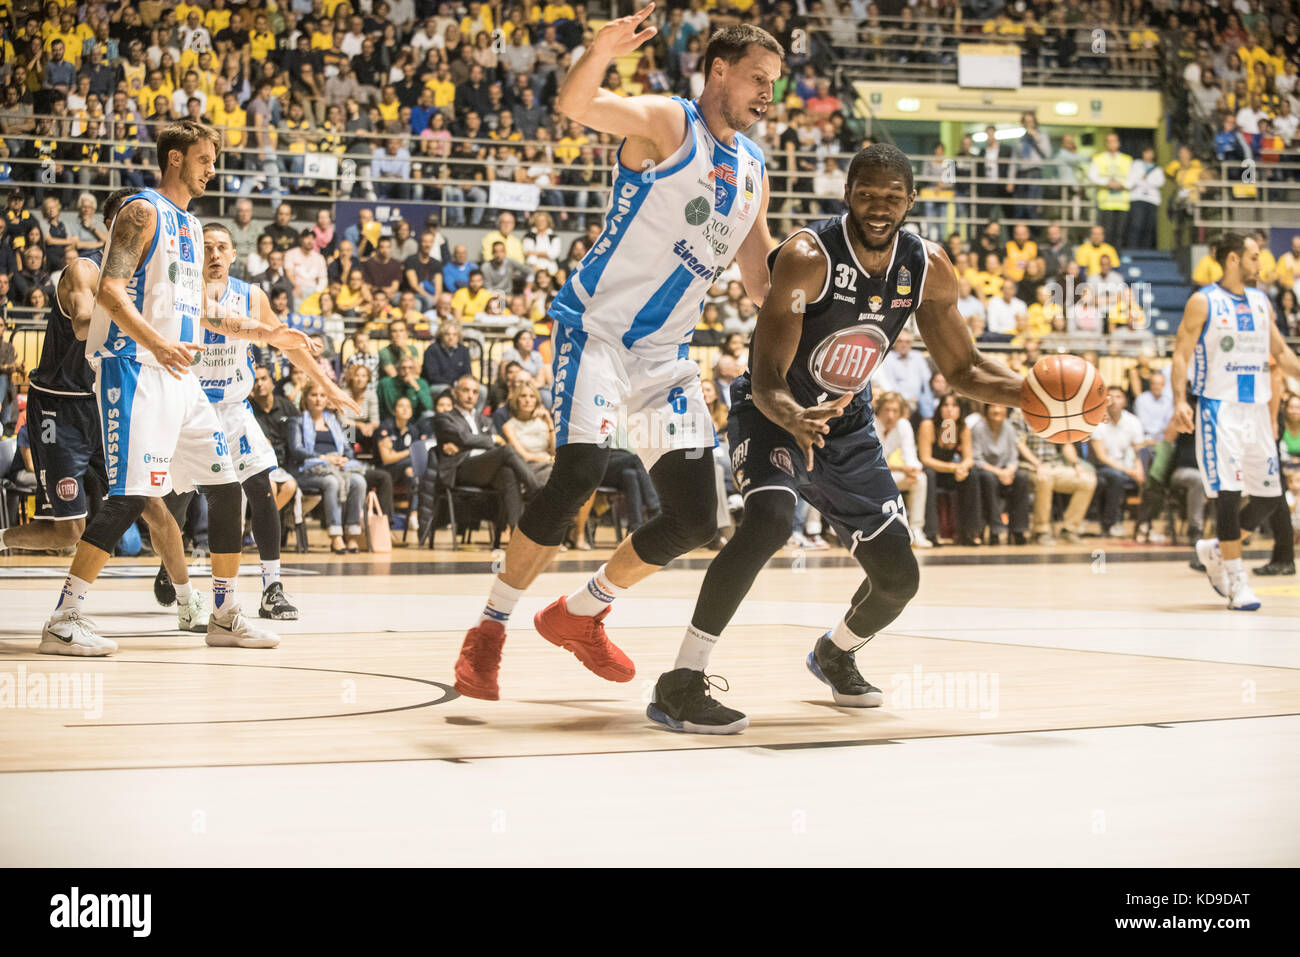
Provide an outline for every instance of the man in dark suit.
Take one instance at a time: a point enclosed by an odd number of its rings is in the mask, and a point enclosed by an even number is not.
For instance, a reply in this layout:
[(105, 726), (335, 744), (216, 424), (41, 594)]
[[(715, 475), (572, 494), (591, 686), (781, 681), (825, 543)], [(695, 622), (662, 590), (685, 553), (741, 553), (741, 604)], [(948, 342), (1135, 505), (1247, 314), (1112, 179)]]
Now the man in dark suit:
[(494, 433), (489, 417), (475, 411), (480, 387), (479, 382), (470, 376), (463, 376), (456, 383), (452, 394), (454, 407), (451, 411), (438, 414), (434, 420), (434, 431), (439, 450), (438, 461), (439, 480), (446, 486), (465, 485), (493, 488), (501, 493), (507, 527), (514, 528), (522, 512), (523, 498), (533, 496), (541, 487), (531, 470), (515, 450)]
[(977, 165), (977, 194), (981, 200), (976, 218), (984, 221), (1010, 218), (1011, 208), (1009, 201), (1015, 197), (1014, 183), (1008, 182), (1013, 178), (1015, 170), (1013, 159), (1012, 147), (997, 140), (995, 127), (990, 125), (985, 129), (986, 139), (984, 148)]

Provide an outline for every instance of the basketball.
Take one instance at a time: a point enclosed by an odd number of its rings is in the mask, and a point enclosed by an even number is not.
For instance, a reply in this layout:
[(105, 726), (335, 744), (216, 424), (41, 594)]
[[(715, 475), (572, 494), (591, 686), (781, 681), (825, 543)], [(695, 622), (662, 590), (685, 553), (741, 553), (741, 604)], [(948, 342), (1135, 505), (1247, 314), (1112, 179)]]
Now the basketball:
[(1097, 368), (1081, 357), (1070, 355), (1052, 355), (1039, 360), (1030, 371), (1021, 387), (1021, 408), (1027, 424), (1038, 435), (1050, 441), (1063, 444), (1087, 439), (1105, 416), (1107, 399), (1106, 386)]

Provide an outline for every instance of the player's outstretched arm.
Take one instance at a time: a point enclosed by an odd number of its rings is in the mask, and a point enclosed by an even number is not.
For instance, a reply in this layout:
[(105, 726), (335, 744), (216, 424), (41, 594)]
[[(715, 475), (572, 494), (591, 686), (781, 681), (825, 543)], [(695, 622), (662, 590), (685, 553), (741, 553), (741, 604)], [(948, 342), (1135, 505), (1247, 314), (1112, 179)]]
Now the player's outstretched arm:
[[(342, 390), (329, 378), (314, 357), (319, 350), (315, 343), (301, 333), (285, 327), (270, 305), (269, 299), (260, 287), (249, 286), (253, 301), (250, 312), (262, 328), (268, 331), (266, 340), (268, 344), (281, 350), (293, 366), (302, 370), (326, 395), (328, 407), (344, 410), (355, 417), (362, 413), (358, 403)], [(281, 338), (277, 329), (285, 333), (292, 332), (306, 340), (306, 347), (298, 343), (287, 348), (276, 343)]]
[(79, 258), (64, 269), (58, 285), (58, 299), (66, 307), (76, 339), (83, 340), (87, 338), (96, 298), (96, 293), (99, 280), (99, 268), (87, 259)]
[(916, 313), (918, 329), (931, 356), (953, 389), (979, 401), (1019, 408), (1022, 378), (1003, 364), (982, 354), (975, 346), (966, 322), (957, 308), (958, 281), (955, 271), (942, 247), (926, 241), (929, 261), (921, 304)]
[[(682, 142), (684, 126), (683, 110), (667, 97), (656, 95), (621, 97), (601, 86), (610, 63), (616, 58), (635, 51), (658, 32), (653, 26), (637, 32), (642, 23), (654, 8), (653, 2), (633, 15), (612, 20), (598, 31), (590, 47), (570, 70), (557, 94), (556, 109), (566, 116), (599, 131), (653, 145), (652, 155), (645, 157), (657, 162), (670, 155)], [(631, 157), (634, 167), (640, 165), (636, 157)]]
[(144, 201), (126, 202), (114, 221), (108, 252), (103, 265), (95, 302), (104, 308), (110, 318), (126, 335), (153, 354), (160, 364), (169, 374), (178, 379), (189, 372), (193, 357), (203, 349), (195, 344), (168, 341), (145, 320), (126, 290), (154, 237), (157, 226), (157, 215), (151, 203)]
[(790, 391), (786, 376), (798, 348), (807, 306), (817, 298), (826, 282), (829, 266), (818, 244), (809, 235), (799, 234), (790, 239), (778, 254), (773, 269), (771, 290), (760, 310), (751, 346), (750, 363), (754, 404), (766, 417), (793, 436), (805, 454), (807, 470), (813, 467), (813, 447), (824, 447), (823, 436), (829, 431), (828, 420), (841, 415), (854, 394), (848, 393), (809, 408), (802, 406)]
[(762, 200), (756, 221), (736, 254), (736, 260), (739, 267), (745, 292), (760, 308), (767, 297), (771, 280), (767, 264), (767, 258), (773, 245), (767, 222), (770, 193), (770, 182), (765, 170), (762, 183)]
[(1197, 343), (1208, 317), (1208, 300), (1203, 293), (1197, 292), (1189, 299), (1177, 332), (1171, 365), (1170, 384), (1173, 391), (1175, 410), (1173, 421), (1179, 432), (1190, 433), (1194, 428), (1193, 410), (1187, 400), (1187, 371)]

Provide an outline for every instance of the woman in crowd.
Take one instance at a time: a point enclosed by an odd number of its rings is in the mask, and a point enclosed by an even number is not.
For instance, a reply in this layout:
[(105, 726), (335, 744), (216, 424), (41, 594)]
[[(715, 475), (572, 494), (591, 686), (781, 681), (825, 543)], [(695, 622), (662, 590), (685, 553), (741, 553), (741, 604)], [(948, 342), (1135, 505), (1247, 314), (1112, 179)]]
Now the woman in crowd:
[(740, 333), (728, 333), (723, 340), (721, 348), (722, 354), (734, 358), (742, 371), (748, 367), (749, 350), (746, 345), (745, 337)]
[(254, 251), (249, 254), (245, 264), (246, 274), (250, 279), (266, 272), (269, 267), (269, 256), (273, 249), (274, 240), (270, 235), (263, 234), (258, 237)]
[(345, 315), (358, 316), (369, 315), (375, 306), (370, 290), (365, 284), (362, 270), (358, 267), (350, 270), (347, 277), (346, 285), (340, 290), (336, 305), (340, 312)]
[(552, 229), (551, 214), (543, 210), (534, 214), (530, 231), (526, 234), (522, 242), (525, 263), (531, 270), (538, 271), (553, 272), (558, 268), (561, 249), (560, 239)]
[(1018, 440), (1014, 429), (1007, 421), (1007, 410), (1005, 406), (989, 404), (971, 429), (975, 479), (979, 488), (982, 512), (987, 522), (989, 532), (987, 543), (991, 545), (1003, 544), (1006, 527), (1002, 517), (1005, 510), (1009, 518), (1012, 541), (1018, 546), (1027, 542), (1030, 481), (1028, 473), (1019, 469)]
[(327, 345), (332, 353), (337, 348), (336, 344), (343, 342), (346, 328), (344, 318), (338, 310), (334, 295), (327, 289), (319, 293), (317, 303), (322, 332), (327, 338)]
[(551, 386), (553, 381), (553, 371), (551, 366), (534, 347), (535, 338), (531, 329), (524, 329), (515, 334), (511, 346), (503, 351), (502, 363), (516, 362), (520, 365), (538, 391), (543, 406), (549, 409), (552, 404)]
[(328, 208), (323, 208), (318, 211), (315, 224), (312, 228), (316, 250), (328, 259), (333, 255), (336, 247), (335, 229), (331, 212)]
[(83, 193), (79, 196), (77, 206), (78, 214), (75, 229), (78, 250), (82, 255), (99, 249), (103, 249), (108, 239), (107, 233), (96, 217), (97, 209), (97, 201), (91, 193)]
[(362, 516), (366, 490), (365, 467), (355, 459), (352, 444), (346, 440), (342, 424), (334, 413), (326, 407), (326, 394), (310, 381), (303, 386), (301, 403), (302, 413), (296, 429), (291, 432), (292, 447), (291, 452), (295, 464), (301, 471), (299, 485), (305, 493), (321, 494), (324, 503), (327, 529), (333, 554), (356, 553), (362, 536)]
[(897, 486), (906, 496), (909, 525), (914, 546), (928, 549), (933, 545), (925, 534), (923, 528), (926, 513), (927, 491), (927, 477), (917, 452), (915, 438), (909, 418), (910, 410), (904, 397), (896, 392), (887, 392), (874, 401), (877, 431), (882, 447), (882, 451)]
[(918, 439), (918, 457), (925, 469), (927, 490), (925, 534), (934, 544), (939, 540), (938, 491), (956, 492), (955, 528), (958, 545), (977, 545), (981, 542), (978, 532), (981, 522), (976, 482), (971, 476), (974, 464), (971, 432), (965, 421), (970, 410), (964, 399), (950, 391), (942, 394), (932, 417), (922, 421)]
[(562, 266), (570, 272), (577, 267), (585, 256), (588, 250), (587, 244), (583, 238), (577, 238), (571, 244)]
[(539, 391), (530, 383), (526, 381), (519, 383), (511, 394), (508, 403), (511, 415), (502, 428), (502, 434), (511, 447), (527, 462), (540, 484), (546, 484), (553, 466), (556, 443), (555, 429), (551, 415), (542, 407)]
[(360, 415), (354, 417), (340, 409), (338, 416), (342, 424), (353, 429), (353, 441), (368, 456), (373, 454), (375, 437), (378, 427), (378, 406), (377, 393), (370, 368), (364, 362), (349, 362), (344, 371), (343, 384), (345, 390), (361, 409)]
[(412, 447), (415, 442), (426, 437), (413, 420), (413, 409), (409, 399), (403, 395), (394, 404), (392, 417), (384, 422), (379, 428), (377, 445), (379, 461), (391, 478), (393, 497), (405, 495), (408, 501), (408, 514), (405, 518), (406, 526), (401, 525), (402, 517), (395, 515), (395, 527), (416, 527), (418, 512), (418, 487), (414, 480), (414, 474), (411, 458)]
[(1296, 293), (1291, 289), (1284, 288), (1280, 293), (1277, 301), (1275, 315), (1277, 325), (1284, 336), (1293, 336), (1300, 335), (1300, 304), (1297, 300)]

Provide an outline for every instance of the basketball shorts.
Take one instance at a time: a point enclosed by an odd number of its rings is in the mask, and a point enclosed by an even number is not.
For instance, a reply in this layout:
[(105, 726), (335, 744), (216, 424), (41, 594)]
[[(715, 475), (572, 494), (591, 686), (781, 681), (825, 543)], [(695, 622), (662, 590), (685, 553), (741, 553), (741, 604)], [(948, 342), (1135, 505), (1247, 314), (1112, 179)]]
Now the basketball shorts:
[(241, 482), (263, 471), (280, 468), (277, 457), (256, 420), (246, 399), (242, 401), (216, 403), (214, 407), (221, 424), (237, 478)]
[(802, 498), (817, 509), (851, 551), (881, 535), (910, 536), (904, 501), (888, 466), (870, 420), (858, 428), (826, 438), (824, 448), (814, 448), (812, 472), (806, 469), (806, 459), (792, 436), (769, 420), (749, 403), (734, 406), (728, 424), (728, 436), (732, 451), (733, 478), (739, 491), (745, 498), (760, 490), (780, 489)]
[(625, 429), (627, 446), (637, 451), (648, 470), (667, 451), (681, 449), (712, 449), (718, 441), (701, 390), (698, 364), (690, 358), (687, 345), (661, 358), (651, 359), (632, 352), (623, 346), (556, 323), (553, 347), (554, 393), (553, 413), (558, 444), (601, 444)]
[(38, 481), (36, 515), (39, 519), (62, 520), (85, 518), (88, 513), (88, 494), (102, 496), (107, 485), (99, 420), (94, 397), (59, 396), (33, 386), (28, 391), (27, 426), (31, 450)]
[(218, 485), (237, 481), (220, 419), (193, 373), (175, 379), (161, 368), (121, 357), (100, 358), (95, 390), (100, 414), (109, 494), (160, 497), (172, 491), (186, 492), (200, 485)]
[(1271, 497), (1284, 493), (1286, 487), (1280, 478), (1278, 448), (1273, 429), (1273, 420), (1267, 403), (1245, 403), (1203, 398), (1198, 399), (1195, 441), (1197, 461), (1207, 496), (1214, 499), (1220, 491), (1240, 491), (1252, 496)]

